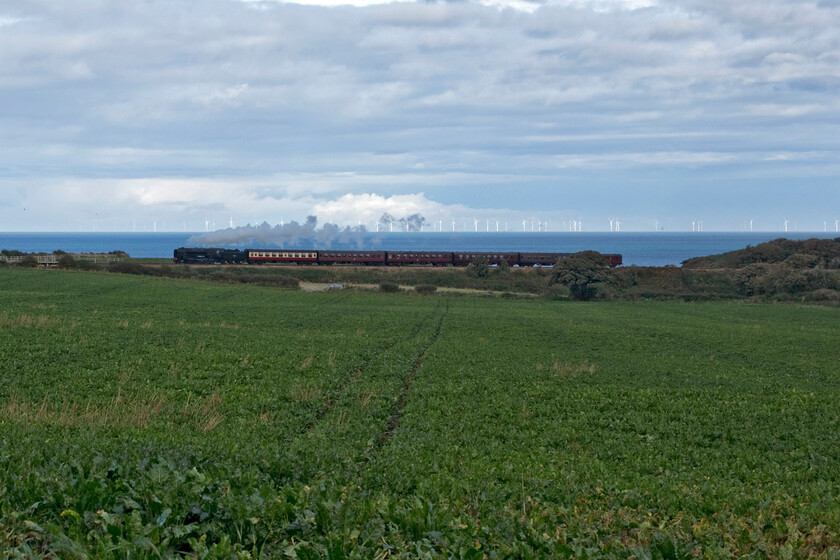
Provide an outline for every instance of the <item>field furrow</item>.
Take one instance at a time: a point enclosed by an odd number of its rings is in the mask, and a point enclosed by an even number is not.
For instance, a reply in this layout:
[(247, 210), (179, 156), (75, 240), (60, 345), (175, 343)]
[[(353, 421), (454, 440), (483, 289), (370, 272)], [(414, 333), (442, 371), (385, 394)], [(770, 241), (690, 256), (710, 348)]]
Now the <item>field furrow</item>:
[(449, 302), (447, 301), (446, 306), (438, 321), (434, 332), (430, 340), (421, 349), (404, 380), (402, 390), (395, 405), (395, 409), (388, 420), (385, 431), (382, 432), (378, 442), (380, 448), (386, 445), (393, 436), (397, 429), (405, 407), (414, 379), (422, 364), (429, 350), (435, 343), (440, 335), (441, 329), (449, 307)]

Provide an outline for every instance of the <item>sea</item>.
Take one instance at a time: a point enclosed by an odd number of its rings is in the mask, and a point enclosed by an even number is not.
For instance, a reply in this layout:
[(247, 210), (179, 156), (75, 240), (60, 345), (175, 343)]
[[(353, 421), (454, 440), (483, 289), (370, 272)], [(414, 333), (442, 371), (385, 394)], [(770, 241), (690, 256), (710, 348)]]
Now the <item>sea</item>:
[[(799, 240), (810, 238), (839, 238), (840, 233), (830, 232), (534, 232), (414, 232), (390, 233), (367, 232), (348, 239), (313, 243), (303, 239), (290, 239), (281, 244), (252, 243), (247, 245), (226, 245), (230, 248), (264, 248), (326, 249), (431, 251), (572, 252), (587, 250), (622, 254), (624, 266), (678, 266), (687, 259), (732, 251), (782, 237)], [(0, 233), (0, 248), (28, 252), (51, 252), (58, 249), (72, 253), (123, 251), (136, 258), (171, 258), (175, 248), (205, 246), (200, 239), (201, 233), (180, 232), (104, 233)]]

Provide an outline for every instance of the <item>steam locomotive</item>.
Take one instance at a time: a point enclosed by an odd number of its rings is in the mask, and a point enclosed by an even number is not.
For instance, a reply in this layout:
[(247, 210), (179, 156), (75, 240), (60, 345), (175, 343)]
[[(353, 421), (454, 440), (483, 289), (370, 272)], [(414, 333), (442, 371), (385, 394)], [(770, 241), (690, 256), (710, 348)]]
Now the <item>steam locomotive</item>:
[[(366, 251), (266, 249), (179, 248), (174, 251), (174, 262), (182, 264), (261, 264), (272, 263), (306, 265), (331, 265), (336, 264), (382, 266), (429, 265), (436, 266), (466, 266), (473, 262), (479, 255), (486, 257), (490, 265), (499, 265), (504, 261), (511, 266), (529, 267), (538, 266), (553, 266), (558, 260), (568, 258), (572, 253), (478, 252), (474, 251), (452, 252), (430, 251)], [(611, 267), (622, 265), (622, 254), (603, 254)]]

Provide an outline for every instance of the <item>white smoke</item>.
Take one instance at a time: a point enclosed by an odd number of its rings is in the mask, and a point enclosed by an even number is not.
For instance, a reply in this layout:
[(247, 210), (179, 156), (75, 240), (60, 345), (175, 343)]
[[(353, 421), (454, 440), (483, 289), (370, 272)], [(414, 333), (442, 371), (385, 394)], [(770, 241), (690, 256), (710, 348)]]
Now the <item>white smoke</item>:
[(191, 237), (188, 243), (203, 246), (252, 246), (285, 248), (286, 247), (324, 249), (338, 245), (362, 247), (364, 242), (365, 227), (361, 225), (353, 227), (348, 226), (343, 228), (335, 224), (326, 223), (318, 229), (318, 217), (309, 215), (303, 225), (295, 221), (285, 224), (272, 226), (266, 222), (256, 226), (249, 225), (210, 232)]

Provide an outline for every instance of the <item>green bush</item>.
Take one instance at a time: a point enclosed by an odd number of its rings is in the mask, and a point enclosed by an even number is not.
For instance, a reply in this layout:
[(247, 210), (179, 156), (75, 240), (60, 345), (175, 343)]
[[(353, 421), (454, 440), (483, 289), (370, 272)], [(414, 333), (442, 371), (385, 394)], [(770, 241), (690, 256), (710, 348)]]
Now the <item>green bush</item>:
[(101, 268), (97, 264), (89, 260), (85, 259), (80, 259), (76, 261), (76, 267), (80, 270), (95, 270)]
[(430, 284), (420, 284), (414, 288), (416, 292), (422, 295), (431, 295), (435, 293), (437, 289), (437, 286)]
[(390, 293), (395, 293), (401, 290), (399, 286), (395, 283), (386, 281), (380, 283), (379, 288), (381, 292)]
[(467, 267), (467, 272), (472, 276), (479, 278), (486, 278), (490, 272), (490, 266), (488, 258), (484, 255), (478, 254), (474, 259)]
[(840, 302), (840, 293), (836, 290), (826, 288), (822, 288), (813, 291), (805, 298), (810, 301), (821, 302)]
[(38, 262), (37, 258), (33, 255), (27, 255), (17, 262), (18, 266), (25, 267), (34, 268), (38, 266)]
[(129, 260), (120, 260), (112, 263), (108, 265), (107, 269), (109, 272), (141, 275), (147, 273), (146, 267), (136, 262)]
[(582, 251), (560, 260), (553, 266), (550, 284), (560, 284), (569, 288), (572, 297), (579, 300), (587, 300), (599, 298), (603, 292), (600, 285), (609, 279), (610, 271), (607, 259), (597, 251)]
[(66, 254), (62, 254), (58, 260), (58, 268), (68, 269), (77, 268), (77, 263), (75, 259), (72, 255), (64, 253)]

